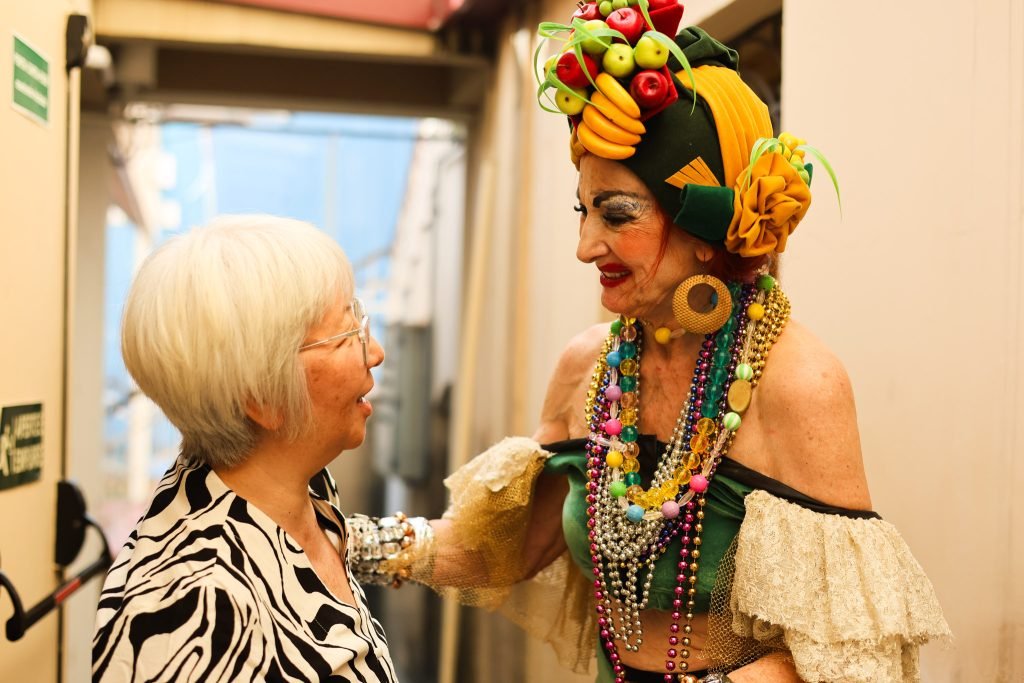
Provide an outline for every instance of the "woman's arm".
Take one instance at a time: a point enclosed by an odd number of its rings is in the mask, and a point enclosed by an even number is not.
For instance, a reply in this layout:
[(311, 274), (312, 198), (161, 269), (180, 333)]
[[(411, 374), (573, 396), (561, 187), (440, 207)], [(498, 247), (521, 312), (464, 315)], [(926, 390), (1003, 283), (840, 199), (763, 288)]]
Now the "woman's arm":
[[(871, 509), (871, 503), (863, 464), (853, 391), (846, 371), (839, 359), (821, 342), (799, 323), (791, 321), (771, 353), (755, 396), (759, 420), (760, 451), (764, 456), (763, 463), (745, 463), (823, 503), (850, 509)], [(738, 439), (743, 436), (742, 427)]]
[[(582, 414), (589, 376), (607, 330), (607, 325), (596, 325), (572, 339), (560, 357), (547, 389), (539, 426), (531, 438), (539, 444), (556, 442), (570, 437), (574, 426), (573, 415)], [(566, 476), (543, 473), (538, 477), (533, 493), (528, 524), (522, 549), (521, 580), (531, 578), (565, 552), (566, 546), (562, 528), (562, 506), (568, 491)], [(474, 551), (472, 539), (460, 539), (452, 519), (431, 520), (437, 550), (430, 583), (434, 585), (464, 584), (468, 580), (485, 587), (489, 582), (485, 564)]]

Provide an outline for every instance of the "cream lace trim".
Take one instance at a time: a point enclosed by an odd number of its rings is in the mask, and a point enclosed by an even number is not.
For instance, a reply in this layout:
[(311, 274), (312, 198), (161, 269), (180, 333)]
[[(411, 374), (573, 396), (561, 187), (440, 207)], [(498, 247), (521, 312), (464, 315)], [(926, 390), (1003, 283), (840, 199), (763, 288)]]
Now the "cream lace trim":
[(893, 525), (878, 519), (855, 519), (814, 512), (757, 490), (746, 497), (746, 515), (737, 538), (734, 575), (730, 603), (735, 633), (763, 642), (782, 639), (791, 653), (801, 679), (811, 682), (875, 683), (919, 681), (918, 647), (928, 640), (952, 636), (928, 578)]

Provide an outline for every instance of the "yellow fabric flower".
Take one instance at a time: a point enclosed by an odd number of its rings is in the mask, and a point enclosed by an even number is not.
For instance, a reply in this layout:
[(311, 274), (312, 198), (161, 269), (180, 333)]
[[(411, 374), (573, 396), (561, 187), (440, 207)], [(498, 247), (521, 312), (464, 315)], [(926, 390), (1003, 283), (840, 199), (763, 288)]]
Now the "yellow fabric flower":
[(725, 245), (728, 250), (746, 257), (758, 256), (773, 252), (783, 253), (788, 238), (807, 211), (811, 202), (811, 191), (791, 163), (777, 152), (763, 154), (754, 165), (748, 182), (744, 182), (747, 177), (746, 172), (742, 173), (735, 188), (734, 214), (725, 239)]

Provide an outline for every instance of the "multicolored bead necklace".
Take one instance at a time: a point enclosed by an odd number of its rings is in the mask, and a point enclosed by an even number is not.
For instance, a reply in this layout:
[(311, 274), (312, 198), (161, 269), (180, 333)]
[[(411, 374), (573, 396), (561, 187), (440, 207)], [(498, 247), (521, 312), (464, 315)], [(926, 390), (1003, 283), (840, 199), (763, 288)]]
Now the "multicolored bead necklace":
[[(729, 284), (733, 305), (732, 315), (721, 329), (704, 337), (688, 395), (648, 489), (641, 487), (639, 457), (639, 364), (642, 347), (642, 329), (635, 318), (621, 317), (613, 323), (592, 378), (586, 406), (589, 427), (587, 503), (588, 529), (600, 637), (611, 661), (616, 683), (625, 682), (625, 670), (618, 653), (617, 640), (628, 651), (637, 652), (644, 641), (639, 612), (647, 607), (655, 563), (677, 535), (681, 541), (665, 667), (665, 681), (684, 680), (687, 671), (706, 492), (722, 457), (727, 453), (762, 372), (767, 354), (789, 317), (789, 302), (770, 276), (762, 274), (754, 285)], [(641, 570), (646, 570), (642, 587), (638, 592)]]

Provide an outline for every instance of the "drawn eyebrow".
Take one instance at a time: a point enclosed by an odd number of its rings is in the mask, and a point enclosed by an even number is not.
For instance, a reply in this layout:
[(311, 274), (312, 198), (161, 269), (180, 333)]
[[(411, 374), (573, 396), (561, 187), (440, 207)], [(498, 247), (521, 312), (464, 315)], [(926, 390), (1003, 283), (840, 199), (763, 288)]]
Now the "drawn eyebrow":
[(637, 193), (621, 190), (609, 190), (598, 193), (593, 200), (593, 206), (598, 209), (602, 203), (614, 197), (624, 197), (634, 199), (641, 203), (644, 200), (643, 196)]

